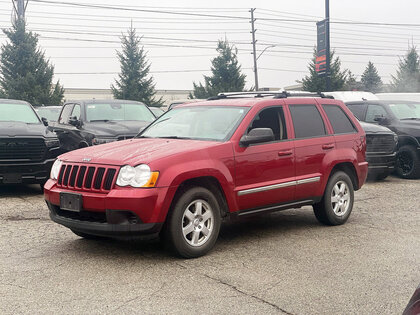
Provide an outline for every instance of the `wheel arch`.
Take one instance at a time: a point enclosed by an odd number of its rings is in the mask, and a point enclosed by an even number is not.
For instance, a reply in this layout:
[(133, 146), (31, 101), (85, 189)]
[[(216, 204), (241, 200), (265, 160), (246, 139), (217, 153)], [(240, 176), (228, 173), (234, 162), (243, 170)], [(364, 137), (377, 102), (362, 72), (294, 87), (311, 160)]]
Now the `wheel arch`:
[(341, 162), (334, 165), (334, 166), (331, 170), (328, 180), (330, 179), (332, 175), (338, 171), (341, 171), (347, 174), (350, 178), (352, 182), (354, 190), (356, 191), (360, 189), (359, 184), (358, 176), (355, 168), (352, 162)]
[(412, 136), (408, 135), (399, 135), (398, 138), (398, 149), (402, 147), (403, 146), (410, 145), (416, 147), (420, 147), (420, 144), (416, 138)]
[(221, 217), (226, 217), (229, 212), (229, 207), (225, 192), (221, 184), (217, 178), (213, 176), (203, 176), (197, 177), (187, 179), (182, 182), (178, 187), (172, 200), (169, 212), (177, 200), (182, 194), (184, 192), (190, 188), (195, 187), (203, 187), (207, 189), (212, 192), (215, 196), (219, 204)]

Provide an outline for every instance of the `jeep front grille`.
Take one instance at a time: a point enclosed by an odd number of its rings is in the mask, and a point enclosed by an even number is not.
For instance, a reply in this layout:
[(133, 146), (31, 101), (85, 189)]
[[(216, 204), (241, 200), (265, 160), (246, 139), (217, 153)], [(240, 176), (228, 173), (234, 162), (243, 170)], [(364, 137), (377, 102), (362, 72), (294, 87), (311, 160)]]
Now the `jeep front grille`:
[(114, 184), (116, 178), (117, 168), (108, 166), (96, 165), (75, 164), (63, 163), (60, 170), (57, 183), (57, 187), (67, 188), (73, 190), (78, 190), (100, 192), (106, 192), (110, 191)]
[(390, 153), (394, 152), (395, 148), (395, 142), (394, 137), (392, 134), (388, 135), (368, 134), (366, 135), (366, 139), (367, 145), (366, 152), (371, 153)]
[(43, 138), (0, 138), (0, 161), (16, 162), (19, 161), (42, 161), (44, 158), (47, 149)]

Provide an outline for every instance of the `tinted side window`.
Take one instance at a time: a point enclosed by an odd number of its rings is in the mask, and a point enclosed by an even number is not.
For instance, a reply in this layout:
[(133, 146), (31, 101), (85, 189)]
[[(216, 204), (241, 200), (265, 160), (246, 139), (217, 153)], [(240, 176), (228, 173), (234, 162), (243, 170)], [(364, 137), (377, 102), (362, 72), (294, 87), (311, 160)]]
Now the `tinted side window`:
[(346, 114), (339, 106), (331, 105), (322, 105), (323, 108), (326, 113), (331, 124), (333, 128), (335, 134), (353, 133), (356, 132), (356, 129), (351, 121)]
[(366, 109), (367, 105), (365, 104), (353, 104), (351, 105), (347, 105), (347, 106), (350, 110), (359, 120), (364, 121)]
[(283, 108), (281, 107), (272, 107), (263, 110), (257, 114), (249, 127), (247, 132), (255, 128), (268, 128), (272, 129), (274, 135), (276, 140), (282, 140), (287, 139), (287, 132), (284, 115)]
[(387, 117), (387, 114), (385, 110), (382, 106), (378, 105), (369, 105), (367, 110), (365, 122), (377, 123), (377, 121), (375, 121), (375, 117), (379, 116), (386, 117)]
[(294, 127), (295, 135), (296, 138), (305, 138), (321, 136), (326, 135), (326, 131), (324, 123), (322, 118), (316, 106), (314, 105), (289, 105)]
[(68, 122), (70, 117), (71, 111), (72, 113), (73, 104), (67, 104), (69, 105), (64, 105), (64, 107), (60, 116), (59, 123), (62, 124), (68, 124)]

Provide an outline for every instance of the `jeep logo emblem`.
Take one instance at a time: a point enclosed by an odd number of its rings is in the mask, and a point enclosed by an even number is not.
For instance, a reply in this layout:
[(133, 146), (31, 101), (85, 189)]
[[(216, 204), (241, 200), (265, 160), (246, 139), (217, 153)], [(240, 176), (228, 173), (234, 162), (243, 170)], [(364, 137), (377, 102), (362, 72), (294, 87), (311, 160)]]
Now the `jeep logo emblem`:
[(83, 157), (82, 162), (90, 162), (91, 160), (91, 158), (84, 158)]

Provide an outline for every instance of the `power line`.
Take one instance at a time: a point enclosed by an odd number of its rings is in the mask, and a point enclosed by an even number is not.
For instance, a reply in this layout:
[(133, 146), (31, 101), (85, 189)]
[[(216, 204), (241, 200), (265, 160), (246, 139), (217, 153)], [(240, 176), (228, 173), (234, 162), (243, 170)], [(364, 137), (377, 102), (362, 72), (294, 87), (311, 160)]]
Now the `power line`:
[(229, 19), (250, 20), (246, 17), (235, 16), (229, 15), (222, 15), (206, 14), (198, 13), (182, 12), (174, 11), (156, 10), (148, 9), (130, 8), (121, 6), (117, 7), (113, 6), (97, 5), (77, 3), (73, 3), (58, 1), (34, 0), (32, 2), (36, 3), (59, 4), (57, 5), (71, 6), (87, 8), (109, 9), (113, 10), (130, 11), (142, 12), (157, 13), (166, 14), (191, 16), (208, 17), (224, 18)]

